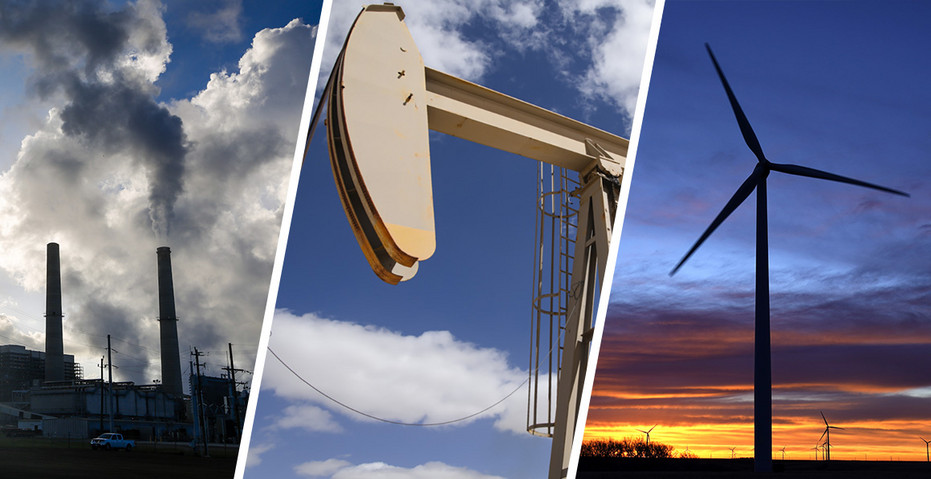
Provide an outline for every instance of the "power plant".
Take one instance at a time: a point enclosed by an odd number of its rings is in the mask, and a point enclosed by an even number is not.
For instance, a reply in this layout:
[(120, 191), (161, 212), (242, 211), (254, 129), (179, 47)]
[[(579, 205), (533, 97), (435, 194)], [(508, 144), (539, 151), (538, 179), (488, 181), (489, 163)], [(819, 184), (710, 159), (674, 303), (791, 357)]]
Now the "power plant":
[[(166, 246), (156, 248), (161, 378), (151, 384), (138, 385), (128, 381), (112, 382), (112, 374), (104, 373), (104, 359), (100, 363), (100, 379), (86, 379), (81, 364), (76, 364), (73, 355), (64, 353), (60, 244), (47, 244), (46, 323), (46, 352), (28, 350), (22, 345), (0, 345), (0, 424), (3, 428), (54, 437), (87, 438), (106, 431), (121, 432), (132, 439), (187, 442), (193, 439), (214, 442), (238, 443), (249, 392), (238, 390), (232, 363), (232, 346), (227, 377), (209, 377), (192, 368), (190, 378), (191, 394), (184, 394), (181, 366), (170, 249)], [(210, 392), (204, 392), (201, 385), (213, 385)], [(219, 384), (226, 384), (226, 395), (220, 392)], [(109, 337), (105, 352), (110, 353)]]

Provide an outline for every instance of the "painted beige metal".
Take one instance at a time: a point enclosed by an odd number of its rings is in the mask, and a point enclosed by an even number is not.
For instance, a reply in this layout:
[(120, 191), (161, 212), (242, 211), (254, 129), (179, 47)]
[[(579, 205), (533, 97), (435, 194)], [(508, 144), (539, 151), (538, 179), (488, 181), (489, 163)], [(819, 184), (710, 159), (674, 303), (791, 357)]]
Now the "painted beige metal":
[[(621, 175), (628, 145), (627, 140), (522, 101), (426, 67), (405, 24), (402, 8), (388, 4), (367, 6), (357, 18), (346, 41), (329, 88), (328, 134), (335, 177), (349, 222), (370, 265), (380, 278), (394, 285), (415, 275), (419, 262), (432, 256), (436, 246), (430, 166), (428, 128), (579, 172), (595, 164), (608, 175)], [(591, 150), (596, 142), (604, 151)]]
[[(423, 65), (421, 57), (403, 21), (403, 13), (399, 6), (375, 5), (366, 8), (358, 17), (348, 37), (331, 86), (328, 127), (334, 174), (348, 218), (367, 258), (378, 276), (393, 284), (412, 277), (417, 269), (417, 262), (429, 258), (435, 250), (435, 234)], [(335, 130), (338, 140), (331, 139)]]
[(413, 277), (417, 270), (418, 262), (408, 267), (398, 263), (388, 255), (381, 238), (377, 234), (371, 218), (366, 213), (360, 187), (354, 180), (351, 148), (345, 140), (345, 125), (340, 116), (342, 109), (341, 97), (333, 85), (339, 81), (339, 68), (342, 62), (342, 54), (334, 67), (334, 74), (323, 95), (327, 97), (328, 115), (332, 120), (327, 122), (327, 133), (330, 161), (339, 195), (352, 230), (363, 253), (376, 275), (384, 281), (393, 284)]
[(595, 297), (603, 282), (619, 191), (619, 186), (614, 184), (593, 167), (590, 173), (583, 176), (583, 185), (580, 194), (580, 204), (568, 305), (569, 311), (566, 321), (566, 332), (557, 388), (556, 415), (548, 478), (555, 479), (567, 477), (569, 460), (581, 399), (581, 389), (586, 379), (588, 358), (594, 329)]
[(495, 148), (576, 171), (582, 171), (599, 158), (591, 153), (587, 146), (587, 140), (593, 141), (608, 153), (606, 167), (611, 174), (620, 176), (623, 159), (627, 157), (628, 140), (545, 109), (433, 69), (426, 68), (427, 101), (430, 129)]
[(348, 220), (369, 263), (380, 278), (393, 284), (414, 276), (420, 261), (429, 258), (436, 248), (427, 128), (578, 172), (583, 180), (572, 274), (564, 351), (559, 376), (550, 479), (565, 477), (577, 416), (592, 334), (595, 295), (602, 283), (618, 196), (617, 179), (622, 175), (628, 147), (628, 140), (464, 80), (425, 67), (404, 22), (401, 8), (387, 4), (366, 7), (356, 20), (327, 87), (327, 132), (334, 175)]

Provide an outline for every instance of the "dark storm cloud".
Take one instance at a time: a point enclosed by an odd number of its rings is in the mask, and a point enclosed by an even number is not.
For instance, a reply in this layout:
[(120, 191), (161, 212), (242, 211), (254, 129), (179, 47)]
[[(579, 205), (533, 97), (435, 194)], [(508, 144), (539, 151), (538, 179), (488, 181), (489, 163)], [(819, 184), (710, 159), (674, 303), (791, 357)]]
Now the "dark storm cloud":
[(185, 137), (181, 119), (159, 105), (148, 95), (123, 82), (108, 84), (74, 81), (64, 87), (72, 100), (61, 112), (63, 132), (68, 135), (77, 136), (105, 150), (127, 152), (146, 169), (150, 180), (149, 211), (154, 231), (159, 239), (167, 239), (175, 204), (183, 189), (184, 159), (186, 154)]
[[(902, 390), (931, 384), (931, 370), (916, 366), (931, 355), (931, 323), (927, 319), (928, 289), (919, 287), (856, 291), (837, 291), (833, 294), (798, 293), (774, 295), (772, 324), (774, 384), (818, 384), (827, 388), (860, 389), (866, 392)], [(606, 322), (606, 329), (596, 377), (596, 391), (604, 387), (606, 396), (613, 391), (641, 394), (667, 394), (705, 388), (721, 391), (736, 386), (750, 387), (752, 380), (753, 326), (752, 302), (721, 300), (716, 295), (712, 301), (696, 301), (689, 310), (682, 302), (668, 304), (658, 301), (612, 303)]]
[[(96, 272), (91, 272), (90, 275), (69, 268), (62, 272), (62, 292), (81, 291), (83, 298), (75, 304), (65, 304), (66, 316), (65, 320), (70, 323), (69, 330), (74, 330), (84, 335), (89, 335), (91, 339), (81, 338), (86, 345), (104, 349), (107, 334), (118, 332), (121, 338), (129, 341), (140, 342), (138, 336), (138, 325), (133, 323), (141, 320), (132, 308), (109, 300), (111, 284), (101, 284), (99, 279), (93, 277)], [(121, 286), (128, 289), (134, 289), (134, 284), (124, 282)], [(66, 249), (65, 254), (74, 254)]]
[(0, 14), (0, 38), (7, 42), (31, 49), (44, 73), (69, 70), (83, 64), (84, 75), (94, 76), (100, 68), (112, 66), (114, 58), (121, 50), (129, 36), (129, 29), (136, 23), (130, 11), (107, 12), (101, 9), (103, 3), (90, 0), (55, 1), (29, 0), (23, 1), (8, 1), (3, 3), (3, 10)]
[[(84, 332), (104, 339), (94, 344), (100, 348), (105, 347), (106, 334), (119, 331), (123, 335), (134, 331), (130, 322), (135, 319), (130, 311), (110, 303), (95, 298), (91, 298), (81, 304), (80, 308), (71, 315), (76, 316), (83, 316), (82, 327), (89, 328)], [(122, 339), (138, 341), (135, 337), (120, 337)]]
[[(180, 349), (185, 357), (189, 345), (205, 351), (222, 351), (231, 342), (238, 362), (251, 370), (275, 252), (313, 44), (313, 28), (298, 21), (256, 32), (249, 48), (240, 53), (237, 71), (220, 71), (191, 80), (202, 85), (195, 96), (158, 103), (158, 82), (167, 67), (170, 51), (161, 3), (151, 0), (112, 4), (98, 1), (0, 3), (0, 57), (14, 57), (17, 78), (26, 77), (32, 98), (17, 100), (48, 112), (22, 140), (16, 156), (0, 177), (0, 246), (3, 271), (28, 290), (41, 291), (45, 280), (45, 242), (61, 243), (65, 351), (83, 364), (88, 378), (94, 376), (109, 333), (116, 349), (114, 379), (148, 383), (159, 376), (158, 315), (155, 247), (171, 246)], [(31, 346), (42, 342), (41, 308), (29, 308), (34, 324), (13, 321), (11, 328), (37, 329), (36, 334), (9, 334), (1, 322), (0, 333)], [(152, 220), (171, 219), (171, 239), (152, 236)], [(194, 45), (184, 45), (188, 52), (203, 57)]]
[[(820, 385), (867, 392), (892, 391), (921, 387), (931, 384), (931, 369), (919, 367), (931, 354), (931, 344), (912, 344), (877, 345), (869, 344), (824, 344), (805, 346), (778, 346), (773, 349), (773, 383)], [(824, 340), (831, 340), (829, 333)]]
[(37, 69), (32, 78), (31, 87), (43, 97), (62, 92), (68, 100), (61, 113), (63, 133), (88, 142), (108, 153), (124, 153), (144, 167), (150, 183), (149, 212), (154, 233), (160, 238), (167, 237), (175, 203), (183, 188), (186, 141), (181, 120), (154, 101), (151, 88), (138, 78), (139, 72), (127, 72), (119, 65), (128, 59), (138, 60), (141, 55), (158, 53), (162, 46), (163, 31), (133, 4), (120, 11), (105, 11), (103, 3), (77, 0), (62, 2), (31, 1), (5, 5), (0, 20), (0, 41), (31, 52), (34, 56)]

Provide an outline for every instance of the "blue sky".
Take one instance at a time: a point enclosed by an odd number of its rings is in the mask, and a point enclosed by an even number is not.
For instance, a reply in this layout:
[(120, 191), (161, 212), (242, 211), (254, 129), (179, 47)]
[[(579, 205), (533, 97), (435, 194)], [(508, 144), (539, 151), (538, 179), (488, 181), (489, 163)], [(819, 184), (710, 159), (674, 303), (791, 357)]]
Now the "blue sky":
[[(354, 408), (398, 422), (438, 422), (474, 413), (497, 401), (518, 386), (527, 374), (536, 166), (533, 161), (431, 132), (431, 153), (437, 237), (436, 254), (422, 263), (416, 277), (395, 287), (381, 282), (372, 272), (356, 244), (336, 194), (321, 125), (301, 172), (270, 343), (283, 360), (319, 389)], [(407, 23), (428, 65), (626, 137), (629, 133), (653, 6), (639, 2), (597, 2), (447, 2), (404, 4)], [(546, 473), (551, 442), (525, 433), (526, 393), (523, 389), (500, 406), (466, 423), (435, 428), (409, 427), (377, 423), (343, 409), (310, 389), (268, 356), (245, 477), (369, 477), (390, 472), (409, 477), (540, 477)], [(336, 2), (322, 64), (327, 71), (358, 9)]]
[(209, 352), (207, 374), (218, 375), (226, 364), (226, 344), (232, 341), (237, 364), (251, 370), (273, 263), (309, 65), (321, 2), (173, 1), (104, 2), (92, 1), (4, 3), (0, 32), (0, 191), (0, 250), (0, 341), (44, 351), (45, 244), (53, 240), (60, 243), (63, 280), (64, 350), (84, 365), (86, 377), (97, 378), (97, 364), (106, 347), (106, 334), (113, 335), (115, 379), (147, 384), (160, 377), (155, 269), (155, 247), (171, 246), (182, 364), (186, 366), (190, 346)]
[(835, 458), (862, 458), (865, 453), (904, 458), (921, 451), (917, 437), (931, 427), (927, 404), (931, 391), (931, 372), (922, 364), (931, 352), (931, 303), (929, 299), (929, 222), (931, 164), (928, 160), (931, 64), (923, 58), (931, 43), (924, 24), (930, 9), (922, 2), (669, 2), (665, 7), (628, 206), (587, 429), (589, 435), (637, 436), (635, 429), (659, 423), (651, 439), (721, 457), (730, 447), (741, 446), (747, 456), (752, 445), (752, 344), (755, 193), (721, 226), (671, 279), (668, 274), (753, 169), (755, 159), (743, 139), (703, 43), (710, 43), (770, 162), (804, 165), (910, 192), (911, 199), (842, 184), (771, 173), (768, 181), (774, 395), (774, 447), (788, 444), (789, 458), (807, 458), (823, 429), (819, 410), (847, 431), (832, 437)]

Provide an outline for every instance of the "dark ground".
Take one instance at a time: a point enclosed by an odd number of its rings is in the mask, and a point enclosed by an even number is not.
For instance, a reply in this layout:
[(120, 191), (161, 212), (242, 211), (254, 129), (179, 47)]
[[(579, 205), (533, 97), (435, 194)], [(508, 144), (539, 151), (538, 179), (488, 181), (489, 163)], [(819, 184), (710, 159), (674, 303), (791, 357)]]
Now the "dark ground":
[(926, 462), (886, 461), (811, 461), (773, 460), (774, 472), (770, 474), (757, 474), (753, 472), (753, 459), (647, 459), (625, 458), (580, 458), (580, 459), (577, 479), (650, 478), (732, 478), (783, 477), (795, 479), (810, 478), (820, 479), (837, 478), (918, 478), (931, 479), (931, 463)]
[(132, 452), (91, 450), (88, 440), (57, 441), (29, 438), (0, 439), (0, 477), (18, 477), (83, 479), (120, 478), (146, 479), (153, 478), (188, 479), (231, 479), (234, 474), (236, 459), (236, 448), (210, 448), (210, 457), (200, 457), (194, 454), (189, 447), (160, 444), (157, 448), (141, 443)]

